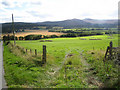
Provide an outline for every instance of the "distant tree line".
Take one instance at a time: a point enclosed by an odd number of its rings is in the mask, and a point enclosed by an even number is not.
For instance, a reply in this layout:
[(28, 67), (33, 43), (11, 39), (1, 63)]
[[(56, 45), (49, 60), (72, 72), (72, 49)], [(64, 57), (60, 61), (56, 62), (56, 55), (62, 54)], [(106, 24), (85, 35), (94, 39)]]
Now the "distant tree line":
[(49, 32), (56, 32), (69, 33), (73, 33), (77, 35), (77, 36), (81, 36), (82, 34), (82, 36), (95, 35), (102, 35), (103, 33), (106, 34), (118, 34), (118, 30), (116, 28), (114, 29), (110, 29), (106, 28), (104, 31), (104, 28), (99, 28), (101, 29), (97, 28), (94, 28), (90, 29), (86, 28), (82, 28), (80, 29), (72, 29), (64, 30), (66, 29), (60, 30), (49, 30)]

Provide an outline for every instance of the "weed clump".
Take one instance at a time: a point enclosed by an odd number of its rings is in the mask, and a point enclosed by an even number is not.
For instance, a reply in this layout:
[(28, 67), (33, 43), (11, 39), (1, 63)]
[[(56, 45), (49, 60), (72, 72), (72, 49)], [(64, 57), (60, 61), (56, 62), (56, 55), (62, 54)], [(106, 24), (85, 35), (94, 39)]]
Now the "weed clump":
[(93, 52), (91, 52), (91, 54), (96, 54)]
[(68, 61), (67, 65), (72, 65), (72, 61)]

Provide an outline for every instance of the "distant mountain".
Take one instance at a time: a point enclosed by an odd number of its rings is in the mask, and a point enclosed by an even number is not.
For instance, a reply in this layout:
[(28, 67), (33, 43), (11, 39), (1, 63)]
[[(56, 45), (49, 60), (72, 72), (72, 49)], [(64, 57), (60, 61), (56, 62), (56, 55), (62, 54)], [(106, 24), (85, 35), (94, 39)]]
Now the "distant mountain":
[(106, 20), (102, 20), (94, 19), (86, 18), (88, 19), (83, 19), (83, 21), (88, 22), (94, 24), (111, 24), (118, 23), (118, 20), (116, 19)]
[(87, 27), (85, 26), (90, 27), (91, 25), (91, 23), (86, 22), (82, 20), (76, 19), (70, 19), (68, 20), (61, 21), (49, 22), (42, 22), (38, 24), (41, 25), (45, 25), (54, 26), (58, 26), (66, 28), (74, 28)]
[[(119, 21), (115, 20), (102, 20), (92, 19), (86, 18), (88, 19), (79, 20), (81, 19), (71, 19), (60, 21), (48, 21), (44, 22), (30, 23), (19, 22), (15, 22), (14, 25), (16, 30), (21, 29), (28, 29), (39, 26), (45, 26), (48, 28), (46, 29), (51, 29), (51, 28), (56, 26), (58, 27), (62, 27), (66, 29), (75, 28), (117, 28), (118, 24), (117, 22)], [(3, 32), (11, 32), (12, 30), (12, 23), (2, 23), (2, 28)]]
[(62, 21), (48, 22), (42, 22), (38, 24), (41, 25), (45, 25), (54, 26), (58, 26), (66, 28), (116, 28), (118, 23), (117, 24), (117, 20), (104, 20), (90, 19), (82, 19), (84, 20), (76, 19), (69, 19), (67, 20)]

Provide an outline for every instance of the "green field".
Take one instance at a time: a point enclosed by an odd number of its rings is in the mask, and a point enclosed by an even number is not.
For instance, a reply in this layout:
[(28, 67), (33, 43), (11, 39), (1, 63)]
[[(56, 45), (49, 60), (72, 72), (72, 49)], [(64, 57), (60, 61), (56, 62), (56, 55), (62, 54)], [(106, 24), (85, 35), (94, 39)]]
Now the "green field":
[[(92, 50), (94, 48), (96, 50), (100, 50), (100, 48), (104, 50), (106, 50), (107, 46), (108, 46), (110, 41), (113, 41), (113, 45), (114, 47), (118, 46), (118, 41), (117, 37), (118, 38), (116, 34), (115, 36), (114, 34), (113, 39), (109, 39), (107, 38), (111, 36), (104, 35), (100, 35), (98, 36), (90, 36), (84, 37), (68, 38), (56, 38), (46, 39), (48, 40), (52, 40), (52, 42), (40, 42), (40, 40), (26, 41), (17, 41), (17, 44), (27, 49), (37, 49), (37, 51), (42, 53), (42, 46), (45, 45), (46, 45), (47, 49), (47, 53), (53, 56), (59, 57), (60, 60), (65, 57), (66, 53), (78, 53), (84, 50)], [(103, 40), (89, 40), (89, 39), (93, 38), (91, 39), (95, 38), (99, 38)], [(86, 38), (86, 40), (82, 40), (79, 38)]]
[[(15, 47), (16, 48), (11, 48), (11, 45), (5, 46), (4, 57), (4, 65), (6, 73), (5, 76), (7, 82), (9, 87), (22, 87), (26, 88), (33, 87), (40, 87), (45, 88), (43, 87), (58, 88), (67, 88), (65, 87), (74, 88), (92, 88), (97, 87), (95, 88), (101, 87), (107, 84), (108, 85), (109, 84), (108, 88), (109, 87), (117, 87), (116, 83), (117, 82), (116, 78), (118, 73), (116, 70), (117, 69), (111, 62), (107, 62), (106, 66), (104, 68), (104, 65), (103, 60), (106, 49), (110, 42), (111, 40), (113, 43), (113, 47), (117, 47), (118, 45), (118, 36), (119, 35), (115, 34), (111, 36), (106, 35), (90, 36), (83, 37), (67, 38), (57, 38), (41, 39), (44, 40), (52, 40), (52, 42), (40, 42), (40, 40), (17, 41), (15, 43), (21, 47), (23, 47), (29, 51), (31, 48), (33, 53), (36, 48), (39, 56), (34, 56), (34, 53), (23, 54), (20, 50)], [(43, 66), (38, 65), (40, 60), (41, 62), (42, 54), (42, 46), (46, 44), (47, 52), (47, 63)], [(108, 80), (107, 79), (107, 76), (110, 76), (110, 83), (104, 81)], [(106, 73), (106, 67), (108, 67), (110, 71)], [(92, 71), (89, 71), (90, 68), (96, 68)], [(88, 40), (90, 39), (102, 39), (100, 40)], [(92, 80), (93, 76), (94, 78), (96, 77), (97, 79)], [(94, 81), (91, 84), (90, 81)], [(82, 40), (82, 39), (86, 39), (87, 40)], [(92, 73), (96, 72), (96, 74)], [(111, 82), (114, 80), (115, 82)], [(93, 54), (90, 53), (92, 52)]]
[(118, 32), (117, 28), (77, 28), (75, 29), (59, 29), (61, 30), (57, 29), (59, 30), (50, 29), (49, 32), (58, 32), (69, 33), (73, 34), (77, 36), (84, 36), (97, 35), (111, 34), (118, 34)]

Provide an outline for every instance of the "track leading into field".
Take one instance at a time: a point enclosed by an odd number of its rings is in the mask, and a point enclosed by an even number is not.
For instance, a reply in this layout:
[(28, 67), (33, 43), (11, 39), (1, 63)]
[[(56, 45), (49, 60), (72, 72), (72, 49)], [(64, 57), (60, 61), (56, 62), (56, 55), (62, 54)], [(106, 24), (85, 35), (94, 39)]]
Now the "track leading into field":
[(2, 89), (3, 88), (7, 88), (6, 83), (4, 76), (4, 72), (3, 63), (3, 41), (1, 41), (0, 44), (0, 67), (3, 67), (1, 68), (0, 69), (0, 88)]
[(94, 76), (92, 71), (90, 71), (91, 67), (90, 64), (87, 63), (83, 56), (83, 54), (84, 53), (80, 52), (80, 56), (82, 64), (85, 66), (84, 70), (86, 71), (87, 69), (88, 73), (86, 73), (87, 77), (87, 82), (89, 83), (90, 87), (91, 85), (98, 86), (98, 88), (103, 88), (104, 86), (104, 84), (95, 78), (99, 78), (95, 75)]

